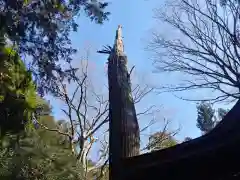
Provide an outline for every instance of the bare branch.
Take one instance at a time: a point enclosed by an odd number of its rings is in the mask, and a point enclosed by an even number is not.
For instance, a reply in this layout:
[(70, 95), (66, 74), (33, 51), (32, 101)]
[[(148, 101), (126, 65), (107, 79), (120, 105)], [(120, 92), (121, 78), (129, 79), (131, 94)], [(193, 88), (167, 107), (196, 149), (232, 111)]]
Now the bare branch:
[[(74, 77), (75, 81), (70, 83), (64, 83), (65, 81), (61, 79), (59, 82), (58, 90), (59, 94), (58, 96), (62, 102), (66, 105), (62, 110), (66, 116), (69, 122), (70, 126), (69, 130), (70, 130), (71, 143), (79, 147), (79, 150), (75, 152), (77, 158), (82, 164), (85, 171), (85, 176), (89, 171), (88, 160), (89, 154), (92, 148), (93, 144), (97, 142), (97, 138), (94, 137), (96, 132), (104, 126), (108, 121), (108, 100), (104, 96), (96, 92), (89, 76), (89, 69), (88, 65), (89, 53), (87, 52), (86, 58), (83, 58), (87, 61), (81, 61), (81, 67), (78, 72), (78, 75)], [(67, 91), (73, 89), (73, 94)]]
[(135, 67), (136, 66), (133, 66), (130, 71), (129, 74), (130, 76), (132, 72)]
[(39, 122), (39, 121), (35, 119), (35, 120), (37, 123), (38, 124), (42, 127), (40, 128), (42, 128), (48, 131), (55, 132), (56, 132), (62, 135), (66, 136), (70, 138), (72, 138), (72, 137), (69, 133), (65, 133), (61, 131), (58, 129), (53, 129), (49, 128), (43, 124)]
[(157, 133), (149, 135), (151, 140), (152, 137), (155, 137), (155, 134), (157, 135), (157, 141), (156, 139), (151, 143), (148, 144), (143, 148), (140, 150), (143, 151), (148, 150), (157, 145), (161, 144), (167, 140), (169, 139), (167, 138), (172, 138), (178, 134), (180, 130), (180, 128), (176, 129), (177, 130), (170, 131), (169, 132), (168, 127), (171, 121), (169, 120), (164, 119), (164, 125), (162, 129), (163, 130), (158, 131)]
[(138, 84), (132, 89), (133, 102), (136, 104), (138, 103), (145, 97), (150, 93), (152, 92), (154, 88), (152, 88), (147, 85), (146, 85), (143, 87)]
[(137, 113), (137, 115), (138, 117), (142, 115), (148, 115), (153, 114), (153, 112), (149, 113), (151, 109), (152, 110), (155, 106), (156, 105), (153, 105), (151, 106), (144, 111), (139, 113)]
[(163, 8), (156, 10), (156, 18), (162, 21), (162, 23), (166, 23), (179, 32), (180, 36), (175, 38), (172, 37), (168, 38), (164, 37), (158, 33), (155, 33), (152, 41), (149, 46), (150, 50), (156, 54), (155, 64), (156, 72), (179, 73), (189, 76), (190, 80), (185, 81), (174, 86), (172, 85), (163, 85), (160, 89), (164, 92), (174, 92), (201, 89), (213, 90), (217, 92), (213, 98), (205, 98), (208, 99), (215, 99), (220, 101), (232, 99), (238, 99), (240, 96), (240, 54), (239, 56), (240, 44), (239, 33), (240, 17), (239, 4), (229, 0), (224, 7), (219, 6), (217, 0), (180, 0), (180, 1), (168, 4), (168, 8)]

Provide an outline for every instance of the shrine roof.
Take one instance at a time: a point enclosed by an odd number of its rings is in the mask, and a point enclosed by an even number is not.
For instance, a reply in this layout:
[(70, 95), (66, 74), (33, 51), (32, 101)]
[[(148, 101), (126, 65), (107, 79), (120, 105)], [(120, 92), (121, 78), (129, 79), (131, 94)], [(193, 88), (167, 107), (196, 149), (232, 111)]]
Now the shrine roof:
[(210, 177), (218, 179), (227, 173), (235, 173), (239, 170), (235, 163), (239, 164), (240, 156), (240, 99), (218, 125), (209, 133), (200, 137), (177, 145), (169, 148), (150, 153), (147, 153), (139, 156), (133, 157), (123, 160), (124, 165), (125, 179), (123, 180), (134, 180), (149, 179), (149, 177), (154, 175), (161, 179), (167, 180), (168, 179), (201, 179), (205, 178), (210, 179)]

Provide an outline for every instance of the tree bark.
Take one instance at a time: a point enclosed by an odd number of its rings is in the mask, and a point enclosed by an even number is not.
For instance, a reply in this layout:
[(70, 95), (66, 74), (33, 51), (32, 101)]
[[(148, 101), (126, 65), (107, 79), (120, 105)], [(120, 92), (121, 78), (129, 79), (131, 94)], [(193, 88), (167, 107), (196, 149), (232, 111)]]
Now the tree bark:
[(112, 53), (109, 58), (108, 67), (109, 91), (109, 109), (110, 143), (109, 151), (110, 153), (110, 179), (121, 179), (121, 172), (123, 168), (121, 166), (121, 159), (138, 155), (140, 147), (140, 135), (135, 108), (131, 93), (131, 88), (130, 77), (126, 66), (127, 62), (127, 57), (122, 53)]

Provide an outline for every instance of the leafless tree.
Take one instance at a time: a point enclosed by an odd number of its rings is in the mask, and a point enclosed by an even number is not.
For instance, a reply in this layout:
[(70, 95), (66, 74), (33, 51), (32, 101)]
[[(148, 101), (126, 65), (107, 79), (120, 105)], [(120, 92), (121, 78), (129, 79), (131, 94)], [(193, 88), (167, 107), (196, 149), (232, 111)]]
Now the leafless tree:
[(182, 82), (176, 85), (169, 84), (160, 87), (163, 92), (168, 91), (174, 92), (201, 89), (216, 91), (214, 97), (209, 97), (205, 99), (186, 99), (189, 100), (211, 100), (212, 102), (228, 100), (233, 101), (240, 98), (240, 75), (239, 71), (240, 67), (240, 38), (239, 40), (240, 33), (239, 29), (240, 21), (240, 4), (233, 0), (224, 1), (225, 3), (223, 7), (218, 0), (174, 0), (167, 4), (167, 8), (156, 9), (156, 17), (161, 23), (162, 28), (164, 23), (174, 29), (178, 35), (175, 39), (173, 33), (170, 38), (155, 32), (153, 40), (148, 47), (155, 53), (156, 57), (154, 62), (158, 72), (183, 73), (187, 78)]
[[(108, 106), (109, 104), (106, 92), (100, 93), (96, 84), (92, 80), (90, 76), (89, 61), (89, 51), (82, 61), (81, 59), (81, 65), (74, 78), (74, 82), (69, 83), (59, 78), (59, 85), (57, 90), (59, 98), (64, 105), (62, 109), (63, 113), (65, 114), (68, 125), (67, 131), (63, 131), (62, 129), (49, 129), (43, 126), (41, 127), (51, 131), (55, 131), (67, 137), (72, 151), (83, 165), (85, 169), (86, 175), (95, 171), (99, 171), (101, 168), (100, 177), (104, 175), (108, 161), (108, 151), (109, 145), (107, 140), (108, 138)], [(135, 104), (139, 103), (149, 94), (153, 91), (153, 88), (145, 84), (134, 83), (132, 89), (133, 99)], [(159, 112), (159, 108), (154, 105), (150, 105), (141, 111), (137, 111), (137, 115), (140, 122), (142, 116), (149, 116), (149, 121), (146, 126), (142, 127), (141, 132), (143, 132), (149, 127), (158, 121), (154, 117), (154, 113)], [(89, 153), (96, 142), (100, 145), (99, 152), (99, 158), (94, 167), (88, 167)]]
[(82, 163), (86, 173), (90, 170), (88, 166), (88, 156), (91, 149), (94, 143), (98, 140), (95, 136), (96, 132), (100, 130), (108, 121), (108, 100), (104, 98), (104, 95), (98, 94), (95, 90), (91, 83), (90, 79), (88, 77), (88, 66), (86, 65), (82, 69), (80, 77), (75, 78), (74, 84), (70, 84), (75, 90), (71, 93), (66, 90), (71, 88), (60, 82), (59, 91), (63, 93), (60, 95), (61, 99), (67, 106), (64, 108), (62, 110), (66, 116), (70, 123), (71, 127), (70, 133), (71, 135), (71, 139), (70, 143), (78, 146), (80, 150), (74, 153), (77, 154), (77, 159)]

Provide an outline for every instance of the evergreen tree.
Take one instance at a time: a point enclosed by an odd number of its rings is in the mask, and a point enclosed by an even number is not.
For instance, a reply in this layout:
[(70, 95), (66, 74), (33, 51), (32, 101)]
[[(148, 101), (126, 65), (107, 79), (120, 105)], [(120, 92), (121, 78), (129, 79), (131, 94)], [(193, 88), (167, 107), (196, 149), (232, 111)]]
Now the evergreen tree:
[(13, 133), (17, 133), (21, 131), (25, 128), (25, 125), (29, 123), (35, 109), (37, 105), (36, 102), (36, 90), (34, 82), (32, 81), (31, 72), (27, 71), (27, 70), (23, 62), (18, 55), (12, 48), (8, 48), (4, 46), (0, 46), (0, 137), (8, 132)]
[(37, 96), (36, 102), (37, 104), (35, 112), (37, 116), (39, 116), (50, 115), (52, 111), (52, 106), (51, 108), (50, 103), (41, 97), (39, 96)]
[(202, 102), (201, 103), (197, 105), (197, 115), (198, 113), (197, 120), (197, 127), (205, 134), (212, 130), (224, 117), (227, 114), (228, 110), (221, 108), (218, 109), (217, 113), (216, 115), (215, 111), (210, 103)]
[(109, 12), (105, 12), (105, 8), (107, 7), (108, 3), (96, 0), (92, 1), (84, 0), (67, 0), (69, 1), (61, 0), (0, 0), (0, 39), (8, 40), (15, 48), (17, 52), (25, 57), (28, 56), (31, 63), (32, 71), (39, 86), (39, 92), (43, 93), (43, 90), (51, 90), (53, 93), (56, 89), (56, 74), (60, 75), (61, 77), (72, 78), (73, 69), (65, 69), (60, 66), (58, 62), (60, 61), (71, 62), (71, 55), (77, 51), (71, 47), (71, 41), (68, 37), (72, 31), (77, 31), (78, 26), (75, 21), (76, 17), (84, 10), (89, 18), (99, 24), (101, 24), (108, 18)]
[[(24, 136), (20, 138), (18, 146), (11, 146), (10, 141), (13, 136), (5, 140), (5, 146), (0, 148), (0, 179), (14, 179), (18, 180), (22, 179), (29, 180), (71, 180), (82, 179), (83, 170), (80, 164), (78, 164), (76, 157), (72, 153), (69, 147), (68, 141), (66, 141), (65, 137), (56, 132), (48, 131), (40, 128), (36, 130), (29, 129)], [(49, 128), (54, 129), (58, 129), (60, 128), (51, 116), (41, 116), (39, 121), (43, 124)]]
[(215, 111), (212, 107), (210, 103), (202, 102), (201, 103), (197, 105), (197, 126), (203, 133), (207, 133), (214, 128), (215, 124), (214, 115)]

